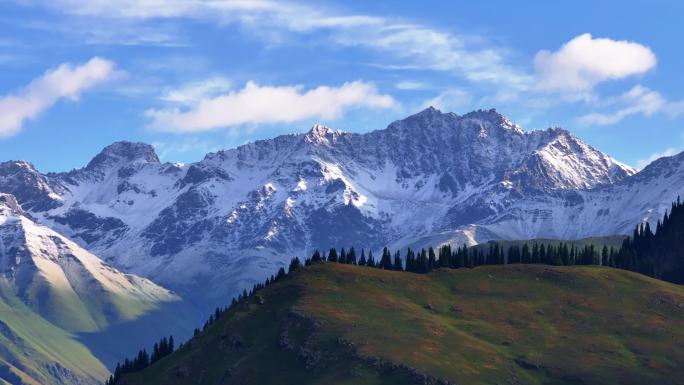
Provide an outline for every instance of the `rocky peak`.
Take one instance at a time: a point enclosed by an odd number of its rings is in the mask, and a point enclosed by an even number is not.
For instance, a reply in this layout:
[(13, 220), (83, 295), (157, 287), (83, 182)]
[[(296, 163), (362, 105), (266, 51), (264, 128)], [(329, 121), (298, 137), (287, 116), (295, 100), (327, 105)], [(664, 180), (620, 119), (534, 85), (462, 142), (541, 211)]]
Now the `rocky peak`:
[(389, 125), (385, 131), (403, 133), (412, 137), (416, 135), (425, 135), (436, 130), (441, 131), (452, 129), (456, 127), (460, 118), (459, 116), (453, 113), (444, 113), (431, 106), (423, 110), (400, 120), (395, 121)]
[(419, 134), (434, 134), (455, 133), (458, 131), (467, 131), (464, 133), (467, 137), (469, 133), (482, 137), (486, 137), (492, 134), (493, 131), (500, 132), (510, 131), (509, 134), (522, 135), (524, 132), (521, 127), (513, 123), (494, 109), (486, 110), (478, 110), (467, 113), (461, 116), (451, 112), (445, 113), (431, 106), (402, 120), (396, 121), (389, 125), (388, 129), (408, 132), (411, 131), (420, 131)]
[(522, 127), (514, 123), (506, 117), (501, 114), (494, 109), (487, 110), (478, 110), (470, 112), (462, 116), (460, 124), (464, 129), (470, 128), (472, 131), (476, 130), (479, 137), (486, 137), (491, 135), (508, 137), (515, 136), (522, 136), (525, 132)]
[(491, 122), (497, 124), (503, 124), (507, 119), (503, 115), (499, 113), (494, 109), (484, 110), (481, 109), (469, 112), (462, 116), (463, 119), (470, 119), (483, 120)]
[(113, 164), (124, 163), (161, 163), (155, 151), (153, 146), (145, 143), (136, 142), (120, 141), (112, 144), (106, 147), (88, 163), (85, 170), (98, 170), (104, 167), (107, 167)]
[(32, 163), (22, 160), (15, 161), (8, 161), (0, 163), (0, 170), (12, 170), (16, 172), (22, 172), (37, 173), (36, 169)]
[[(665, 156), (655, 160), (646, 166), (628, 180), (623, 182), (629, 184), (640, 183), (649, 183), (649, 181), (664, 178), (668, 178), (677, 174), (684, 176), (684, 152), (682, 152), (669, 156)], [(673, 189), (679, 192), (683, 190), (678, 186)]]
[(0, 164), (0, 192), (12, 194), (21, 204), (23, 208), (30, 211), (35, 209), (39, 210), (55, 208), (60, 205), (57, 197), (62, 190), (62, 186), (57, 183), (53, 183), (49, 176), (45, 176), (35, 169), (33, 165), (29, 162), (23, 161), (9, 161)]
[(24, 213), (20, 205), (12, 194), (0, 193), (0, 214), (6, 214), (4, 213), (11, 214), (20, 215)]
[(331, 128), (321, 124), (316, 124), (309, 130), (304, 139), (312, 143), (323, 144), (329, 144), (339, 132), (336, 132)]
[(438, 116), (443, 114), (441, 111), (433, 106), (430, 106), (413, 115), (414, 116), (428, 117), (433, 116)]

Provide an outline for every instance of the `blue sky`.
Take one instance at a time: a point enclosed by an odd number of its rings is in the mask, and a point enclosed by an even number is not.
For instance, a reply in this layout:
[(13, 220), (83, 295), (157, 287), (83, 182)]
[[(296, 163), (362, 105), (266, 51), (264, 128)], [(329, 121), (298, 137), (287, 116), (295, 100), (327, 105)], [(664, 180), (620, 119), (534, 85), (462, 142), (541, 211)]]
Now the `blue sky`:
[(415, 1), (324, 1), (308, 2), (223, 0), (205, 1), (181, 0), (51, 0), (0, 1), (0, 160), (28, 159), (43, 171), (58, 171), (81, 167), (105, 145), (120, 139), (153, 143), (163, 160), (186, 162), (200, 160), (206, 152), (284, 133), (305, 131), (318, 122), (347, 131), (364, 132), (381, 128), (429, 105), (460, 114), (478, 108), (495, 108), (528, 130), (562, 125), (592, 145), (626, 163), (640, 167), (650, 159), (684, 150), (684, 81), (680, 73), (684, 65), (680, 16), (684, 13), (684, 3), (672, 1), (526, 1)]

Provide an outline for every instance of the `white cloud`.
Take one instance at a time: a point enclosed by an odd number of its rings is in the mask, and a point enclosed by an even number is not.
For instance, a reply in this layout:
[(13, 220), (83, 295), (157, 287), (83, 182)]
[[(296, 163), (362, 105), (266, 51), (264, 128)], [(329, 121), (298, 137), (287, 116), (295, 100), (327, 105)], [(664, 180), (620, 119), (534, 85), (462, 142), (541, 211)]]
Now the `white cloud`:
[(120, 75), (113, 62), (98, 57), (94, 57), (86, 63), (76, 66), (68, 64), (63, 64), (46, 72), (41, 76), (33, 80), (17, 93), (0, 97), (0, 137), (6, 137), (18, 133), (27, 120), (35, 119), (40, 113), (49, 108), (61, 99), (78, 100), (81, 93), (102, 83), (110, 80)]
[(630, 76), (642, 74), (654, 68), (656, 64), (656, 57), (650, 48), (635, 42), (614, 40), (606, 38), (592, 38), (591, 34), (586, 33), (576, 37), (564, 45), (557, 52), (550, 52), (546, 50), (539, 51), (534, 58), (534, 66), (537, 73), (537, 86), (540, 90), (549, 91), (574, 92), (584, 92), (591, 91), (596, 84), (604, 81), (622, 79)]
[(190, 83), (179, 89), (171, 89), (166, 91), (160, 98), (165, 101), (188, 105), (194, 105), (198, 103), (203, 99), (209, 98), (230, 91), (231, 87), (231, 82), (226, 78), (218, 76), (200, 81)]
[(489, 82), (513, 88), (526, 88), (531, 79), (528, 75), (506, 64), (502, 49), (496, 49), (485, 47), (473, 47), (469, 38), (415, 24), (394, 23), (383, 19), (383, 23), (362, 28), (352, 28), (340, 30), (332, 36), (333, 41), (339, 45), (366, 48), (394, 59), (383, 67), (394, 69), (406, 69), (444, 71), (453, 73), (473, 82)]
[(223, 127), (239, 126), (249, 124), (290, 123), (312, 118), (329, 119), (338, 118), (348, 110), (355, 108), (394, 108), (398, 103), (389, 95), (380, 94), (372, 83), (356, 81), (345, 83), (339, 87), (320, 86), (306, 91), (302, 86), (262, 86), (249, 81), (243, 89), (218, 96), (203, 98), (194, 106), (184, 109), (177, 108), (151, 109), (146, 112), (147, 117), (151, 119), (150, 127), (156, 130), (174, 132), (201, 132)]
[(635, 166), (639, 169), (642, 169), (652, 162), (662, 157), (666, 157), (674, 155), (681, 151), (677, 149), (672, 147), (662, 151), (651, 154), (648, 158), (638, 159)]
[(649, 117), (657, 113), (664, 113), (671, 116), (676, 116), (684, 113), (684, 101), (670, 102), (658, 92), (643, 86), (638, 85), (616, 98), (607, 100), (604, 104), (608, 106), (619, 106), (616, 110), (607, 113), (595, 112), (590, 113), (579, 118), (579, 122), (588, 125), (608, 125), (615, 124), (630, 116), (640, 114), (644, 116)]
[(179, 140), (153, 142), (152, 144), (160, 158), (165, 161), (175, 161), (174, 156), (186, 155), (190, 153), (199, 154), (203, 156), (210, 152), (214, 152), (226, 147), (218, 143), (214, 140), (206, 140), (191, 136), (186, 136)]
[(424, 90), (430, 88), (430, 85), (426, 83), (422, 82), (406, 80), (402, 81), (400, 81), (395, 84), (395, 88), (402, 90)]
[(454, 111), (469, 106), (472, 101), (472, 95), (464, 90), (458, 89), (448, 89), (433, 98), (426, 100), (423, 104), (423, 108), (431, 106), (444, 111)]

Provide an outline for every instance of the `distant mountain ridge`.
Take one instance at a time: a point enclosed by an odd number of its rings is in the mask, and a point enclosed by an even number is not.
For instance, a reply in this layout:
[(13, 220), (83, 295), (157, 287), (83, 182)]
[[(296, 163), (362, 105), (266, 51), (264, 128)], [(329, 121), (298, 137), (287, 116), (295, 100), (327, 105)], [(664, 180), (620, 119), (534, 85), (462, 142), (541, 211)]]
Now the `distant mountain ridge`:
[(27, 212), (38, 222), (67, 236), (120, 269), (153, 279), (208, 307), (226, 301), (226, 296), (265, 278), (295, 255), (308, 255), (313, 249), (346, 246), (377, 250), (382, 247), (433, 246), (443, 243), (476, 243), (494, 239), (571, 238), (629, 233), (638, 221), (658, 219), (678, 194), (677, 187), (684, 185), (684, 166), (677, 156), (664, 165), (659, 160), (639, 173), (590, 146), (560, 127), (527, 132), (492, 109), (459, 115), (430, 108), (368, 134), (343, 133), (318, 124), (307, 133), (286, 135), (208, 154), (202, 161), (185, 165), (161, 163), (150, 144), (119, 142), (107, 147), (83, 168), (64, 173), (42, 174), (26, 161), (0, 163), (0, 190), (14, 194)]

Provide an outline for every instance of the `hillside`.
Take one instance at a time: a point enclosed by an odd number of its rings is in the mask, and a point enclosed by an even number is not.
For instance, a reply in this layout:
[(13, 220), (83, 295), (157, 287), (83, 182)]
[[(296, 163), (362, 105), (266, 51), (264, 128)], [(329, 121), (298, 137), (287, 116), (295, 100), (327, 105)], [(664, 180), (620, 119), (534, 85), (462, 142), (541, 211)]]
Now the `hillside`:
[(72, 385), (99, 384), (105, 379), (109, 371), (84, 345), (76, 341), (72, 335), (46, 321), (24, 305), (8, 288), (4, 278), (0, 278), (0, 384), (27, 384), (31, 385), (54, 384), (68, 384)]
[(684, 288), (626, 271), (597, 267), (554, 267), (538, 265), (483, 266), (473, 269), (439, 270), (423, 275), (331, 263), (310, 266), (272, 284), (235, 306), (176, 352), (141, 372), (123, 376), (122, 384), (403, 384), (428, 383), (489, 384), (609, 384), (684, 383), (684, 297)]
[(119, 271), (67, 238), (49, 228), (38, 224), (25, 212), (12, 195), (0, 193), (0, 338), (2, 342), (0, 349), (0, 379), (19, 384), (17, 373), (22, 373), (24, 382), (43, 384), (62, 384), (100, 383), (109, 374), (104, 365), (113, 365), (132, 349), (142, 343), (150, 343), (163, 334), (172, 333), (179, 338), (185, 338), (189, 329), (197, 320), (196, 313), (174, 293), (146, 279)]
[(71, 332), (92, 332), (106, 329), (110, 325), (135, 319), (167, 302), (181, 301), (178, 296), (146, 279), (118, 271), (72, 241), (48, 228), (37, 224), (25, 215), (13, 196), (0, 193), (0, 275), (17, 297), (39, 314), (57, 326)]

